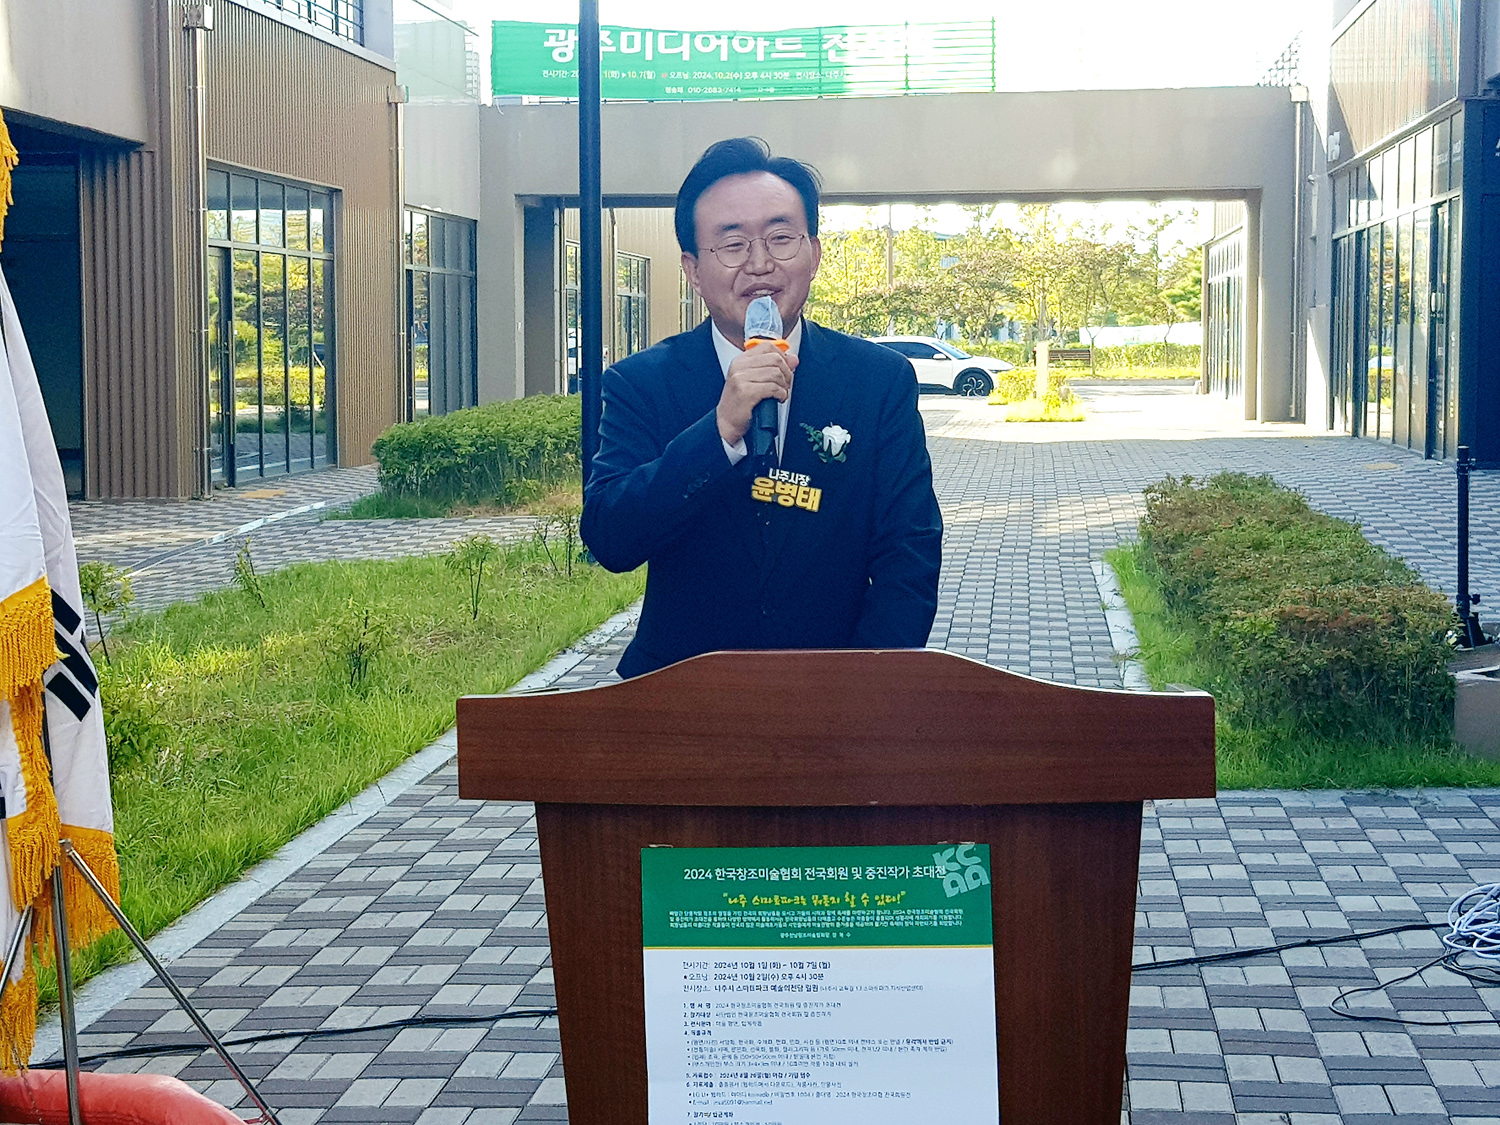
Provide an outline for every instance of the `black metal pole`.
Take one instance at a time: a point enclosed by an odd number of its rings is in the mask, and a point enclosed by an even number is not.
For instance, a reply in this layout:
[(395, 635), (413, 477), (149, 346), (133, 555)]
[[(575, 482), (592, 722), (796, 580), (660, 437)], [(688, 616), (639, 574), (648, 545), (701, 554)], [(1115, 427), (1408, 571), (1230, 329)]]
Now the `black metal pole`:
[(1469, 590), (1469, 528), (1470, 482), (1472, 462), (1469, 446), (1460, 445), (1457, 451), (1457, 525), (1456, 533), (1457, 571), (1457, 609), (1462, 622), (1461, 646), (1473, 648), (1486, 642), (1475, 609), (1481, 598)]
[(580, 0), (578, 31), (579, 94), (580, 322), (578, 370), (582, 417), (583, 484), (588, 484), (598, 446), (602, 403), (603, 344), (602, 195), (600, 160), (600, 43), (597, 0)]

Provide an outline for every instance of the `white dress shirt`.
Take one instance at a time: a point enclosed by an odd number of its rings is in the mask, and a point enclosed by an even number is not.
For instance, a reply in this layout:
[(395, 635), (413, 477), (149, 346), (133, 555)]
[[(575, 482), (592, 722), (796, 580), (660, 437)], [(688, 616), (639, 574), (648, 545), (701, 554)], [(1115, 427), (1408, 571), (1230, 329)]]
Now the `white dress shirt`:
[[(711, 323), (711, 333), (715, 349), (720, 362), (723, 375), (727, 379), (729, 368), (734, 359), (743, 353), (722, 334), (715, 324)], [(791, 393), (786, 400), (778, 403), (778, 430), (776, 446), (778, 462), (782, 456), (788, 422)], [(732, 446), (720, 437), (731, 466), (736, 464), (747, 455), (747, 446), (743, 436)], [(799, 316), (798, 322), (787, 336), (788, 354), (795, 356), (799, 354), (800, 342), (802, 335), (802, 322)]]

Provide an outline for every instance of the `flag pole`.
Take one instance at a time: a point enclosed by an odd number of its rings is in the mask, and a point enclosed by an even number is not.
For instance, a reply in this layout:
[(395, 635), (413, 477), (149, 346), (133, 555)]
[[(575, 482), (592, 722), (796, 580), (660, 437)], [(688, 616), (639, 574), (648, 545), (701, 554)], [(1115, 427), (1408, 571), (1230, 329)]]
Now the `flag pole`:
[(0, 971), (0, 999), (3, 999), (4, 991), (10, 984), (10, 979), (34, 914), (34, 906), (28, 905), (23, 913), (19, 916), (15, 933), (12, 938), (4, 960), (3, 971)]
[[(226, 1046), (209, 1026), (201, 1014), (167, 971), (76, 849), (70, 839), (64, 837), (60, 842), (64, 858), (72, 863), (127, 937), (199, 1031), (208, 1041), (270, 1125), (281, 1125), (276, 1114), (261, 1096), (253, 1083), (230, 1054)], [(59, 865), (56, 875), (60, 889), (61, 869)]]
[(53, 870), (51, 877), (51, 889), (53, 909), (53, 925), (59, 1000), (59, 1009), (69, 1118), (71, 1125), (82, 1125), (78, 1086), (80, 1069), (74, 996), (71, 975), (71, 953), (67, 933), (67, 918), (65, 909), (62, 867), (60, 863)]
[[(51, 873), (52, 924), (56, 957), (55, 963), (59, 998), (59, 1015), (70, 1125), (82, 1125), (78, 1086), (80, 1069), (76, 1020), (75, 997), (72, 984), (71, 951), (67, 933), (67, 923), (62, 864), (58, 863)], [(44, 701), (42, 709), (41, 724), (42, 744), (49, 768), (49, 781), (52, 770), (52, 752), (49, 722)]]

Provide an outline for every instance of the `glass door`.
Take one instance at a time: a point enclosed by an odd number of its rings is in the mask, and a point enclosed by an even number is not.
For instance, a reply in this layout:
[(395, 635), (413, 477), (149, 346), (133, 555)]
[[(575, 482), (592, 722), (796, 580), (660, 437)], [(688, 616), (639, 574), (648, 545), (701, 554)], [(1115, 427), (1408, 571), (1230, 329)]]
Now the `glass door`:
[(227, 250), (210, 246), (208, 253), (208, 368), (209, 434), (211, 478), (215, 485), (234, 486), (234, 476), (233, 367), (230, 348), (229, 310), (232, 306)]

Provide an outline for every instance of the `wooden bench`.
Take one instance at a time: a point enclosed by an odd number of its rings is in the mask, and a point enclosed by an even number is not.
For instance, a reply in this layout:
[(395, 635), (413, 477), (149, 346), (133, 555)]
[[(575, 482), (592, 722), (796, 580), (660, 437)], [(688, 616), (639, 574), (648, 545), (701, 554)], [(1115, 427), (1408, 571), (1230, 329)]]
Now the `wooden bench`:
[(1093, 349), (1089, 347), (1051, 347), (1048, 352), (1048, 363), (1074, 362), (1088, 365), (1092, 370), (1093, 366)]

